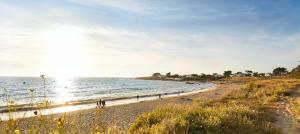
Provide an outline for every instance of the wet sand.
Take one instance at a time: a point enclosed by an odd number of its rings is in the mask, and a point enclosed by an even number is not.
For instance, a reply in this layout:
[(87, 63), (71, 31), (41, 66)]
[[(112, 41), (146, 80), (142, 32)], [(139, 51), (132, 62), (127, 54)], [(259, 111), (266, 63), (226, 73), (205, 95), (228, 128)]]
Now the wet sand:
[[(181, 96), (166, 98), (161, 99), (163, 100), (155, 100), (145, 101), (137, 103), (127, 104), (102, 108), (102, 109), (98, 108), (83, 110), (61, 114), (57, 114), (49, 115), (41, 117), (35, 117), (19, 119), (17, 121), (18, 125), (22, 132), (28, 133), (31, 128), (39, 128), (40, 132), (43, 132), (45, 129), (48, 133), (52, 128), (58, 128), (57, 123), (60, 118), (65, 117), (63, 118), (66, 123), (64, 130), (67, 130), (68, 132), (89, 133), (98, 126), (101, 128), (116, 126), (118, 128), (122, 131), (126, 131), (130, 126), (135, 119), (141, 114), (145, 112), (149, 112), (159, 107), (169, 105), (187, 105), (191, 104), (196, 100), (203, 101), (219, 99), (225, 96), (231, 92), (241, 88), (244, 85), (240, 84), (233, 84), (235, 83), (228, 84), (220, 83), (216, 83), (216, 88), (209, 91), (192, 94)], [(7, 124), (7, 120), (3, 122), (1, 122), (0, 131), (3, 131)]]

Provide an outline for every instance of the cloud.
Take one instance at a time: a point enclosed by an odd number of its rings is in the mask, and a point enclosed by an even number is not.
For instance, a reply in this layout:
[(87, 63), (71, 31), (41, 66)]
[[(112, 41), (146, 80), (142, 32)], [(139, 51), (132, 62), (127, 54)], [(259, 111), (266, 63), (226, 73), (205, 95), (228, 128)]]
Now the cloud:
[[(56, 6), (52, 3), (43, 10), (41, 7), (31, 8), (16, 4), (0, 2), (1, 13), (0, 24), (0, 46), (1, 50), (0, 57), (1, 75), (7, 74), (30, 75), (51, 70), (44, 65), (43, 53), (47, 48), (43, 36), (46, 32), (64, 27), (71, 29), (77, 29), (86, 40), (83, 44), (89, 49), (86, 49), (88, 66), (82, 71), (83, 75), (112, 76), (129, 76), (146, 75), (155, 72), (194, 73), (208, 73), (217, 72), (222, 73), (223, 70), (231, 69), (235, 71), (242, 71), (248, 69), (264, 72), (268, 71), (273, 67), (285, 65), (291, 69), (300, 56), (299, 51), (300, 35), (299, 31), (280, 33), (287, 30), (292, 23), (286, 22), (286, 17), (275, 19), (267, 23), (262, 18), (273, 13), (266, 15), (256, 6), (247, 5), (236, 10), (231, 10), (220, 5), (218, 6), (190, 4), (164, 3), (160, 5), (150, 2), (150, 6), (140, 1), (123, 1), (71, 0), (81, 8), (71, 8), (65, 5)], [(120, 12), (130, 12), (129, 16), (113, 16), (109, 10)], [(108, 16), (101, 16), (100, 12), (105, 12)], [(163, 6), (171, 4), (169, 8)]]
[[(296, 45), (299, 41), (298, 33), (292, 36), (282, 37), (278, 37), (267, 34), (255, 34), (251, 35), (245, 34), (233, 34), (208, 32), (204, 33), (200, 32), (192, 32), (194, 33), (184, 32), (179, 33), (167, 31), (163, 32), (144, 31), (140, 31), (132, 29), (124, 29), (105, 26), (96, 26), (86, 27), (72, 25), (77, 29), (81, 29), (88, 40), (86, 44), (89, 48), (88, 52), (91, 64), (86, 71), (87, 75), (97, 71), (99, 75), (119, 75), (128, 76), (145, 75), (155, 71), (184, 73), (221, 72), (227, 69), (231, 69), (235, 71), (244, 71), (240, 69), (257, 69), (257, 71), (268, 71), (271, 66), (281, 65), (282, 61), (287, 61), (288, 65), (295, 57), (300, 56), (296, 50), (299, 50), (299, 46)], [(1, 59), (3, 66), (10, 64), (9, 68), (16, 68), (16, 70), (30, 69), (27, 65), (29, 63), (33, 65), (35, 70), (40, 70), (44, 67), (37, 64), (42, 63), (42, 55), (39, 51), (43, 51), (44, 48), (39, 36), (42, 31), (29, 31), (25, 29), (7, 29), (14, 31), (18, 31), (22, 33), (30, 33), (31, 36), (9, 35), (11, 34), (0, 35), (1, 40), (6, 42), (0, 46), (6, 50), (2, 53)], [(59, 24), (51, 24), (49, 29), (57, 28)], [(146, 71), (134, 71), (134, 69), (138, 70), (142, 68)], [(114, 74), (117, 70), (120, 74)]]
[(71, 2), (82, 5), (94, 7), (97, 6), (102, 6), (117, 9), (134, 13), (143, 14), (151, 14), (152, 12), (150, 6), (151, 8), (151, 3), (146, 1), (130, 0), (121, 0), (123, 1), (117, 0), (70, 0), (70, 2)]

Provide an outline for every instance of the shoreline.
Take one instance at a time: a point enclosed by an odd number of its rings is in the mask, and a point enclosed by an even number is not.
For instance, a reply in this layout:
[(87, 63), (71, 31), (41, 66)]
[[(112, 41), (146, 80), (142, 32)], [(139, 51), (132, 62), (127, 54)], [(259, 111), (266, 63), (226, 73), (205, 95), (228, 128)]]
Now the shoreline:
[[(20, 103), (19, 105), (18, 102), (22, 102), (22, 100), (18, 101), (16, 101), (17, 103), (13, 102), (12, 106), (11, 104), (7, 102), (1, 105), (0, 108), (0, 113), (14, 112), (25, 111), (34, 110), (38, 110), (45, 107), (45, 103), (47, 103), (47, 109), (52, 108), (62, 107), (69, 106), (75, 106), (79, 105), (95, 103), (99, 100), (102, 99), (107, 101), (122, 100), (130, 99), (135, 98), (138, 96), (141, 97), (151, 97), (161, 95), (178, 94), (186, 92), (191, 92), (199, 90), (199, 88), (201, 88), (200, 90), (204, 88), (210, 87), (214, 85), (213, 82), (194, 82), (192, 83), (198, 85), (198, 84), (202, 85), (203, 84), (205, 86), (201, 86), (197, 88), (191, 90), (187, 89), (183, 89), (171, 92), (165, 91), (167, 92), (160, 92), (154, 93), (156, 92), (150, 93), (136, 93), (125, 95), (118, 96), (114, 96), (113, 94), (107, 96), (101, 97), (94, 96), (94, 97), (83, 99), (76, 99), (63, 102), (55, 102), (55, 100), (49, 100), (47, 95), (45, 99), (42, 99), (37, 102), (31, 103)], [(30, 99), (35, 99), (35, 97), (34, 97)]]
[[(221, 99), (222, 98), (230, 93), (239, 89), (244, 85), (234, 83), (230, 84), (226, 84), (218, 82), (214, 83), (215, 87), (202, 92), (186, 94), (186, 95), (177, 96), (160, 99), (145, 101), (141, 101), (137, 103), (126, 104), (120, 105), (111, 106), (103, 108), (98, 108), (84, 109), (80, 110), (43, 116), (35, 116), (27, 118), (23, 118), (14, 120), (18, 122), (18, 126), (22, 132), (28, 133), (33, 126), (39, 126), (39, 130), (41, 133), (45, 132), (49, 132), (49, 130), (57, 129), (57, 120), (62, 118), (69, 122), (75, 122), (80, 126), (73, 126), (69, 124), (65, 127), (66, 131), (82, 133), (90, 133), (96, 128), (105, 129), (111, 127), (116, 127), (122, 132), (126, 132), (139, 115), (150, 112), (157, 108), (162, 107), (169, 105), (171, 106), (182, 105), (191, 105), (195, 101), (205, 101)], [(9, 121), (3, 121), (0, 127), (5, 127)], [(41, 121), (43, 119), (42, 125), (40, 127)]]
[[(17, 119), (24, 118), (28, 118), (38, 116), (33, 113), (36, 111), (42, 115), (49, 115), (58, 114), (66, 112), (71, 112), (90, 109), (97, 108), (96, 101), (97, 103), (98, 99), (91, 99), (87, 100), (74, 101), (63, 104), (59, 104), (46, 107), (48, 108), (43, 109), (39, 106), (37, 105), (29, 107), (27, 106), (31, 106), (27, 104), (23, 105), (17, 105), (14, 110), (16, 111), (9, 112), (9, 110), (8, 109), (4, 110), (0, 110), (0, 115), (1, 113), (0, 119), (3, 121), (9, 120), (10, 118)], [(187, 92), (181, 91), (173, 92), (169, 93), (153, 94), (149, 94), (137, 96), (120, 97), (116, 98), (102, 98), (106, 100), (106, 107), (116, 106), (142, 102), (149, 101), (158, 100), (164, 98), (170, 98), (174, 97), (190, 95), (208, 91), (216, 88), (216, 84), (214, 83), (210, 83), (213, 84), (209, 87)]]

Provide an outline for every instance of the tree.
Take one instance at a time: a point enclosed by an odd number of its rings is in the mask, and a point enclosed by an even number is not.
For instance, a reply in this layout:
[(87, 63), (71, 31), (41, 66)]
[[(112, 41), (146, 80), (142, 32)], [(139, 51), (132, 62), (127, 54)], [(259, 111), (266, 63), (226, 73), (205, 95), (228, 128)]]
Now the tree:
[(206, 76), (206, 74), (202, 73), (201, 73), (200, 77), (205, 78)]
[(191, 74), (192, 77), (198, 77), (198, 74)]
[(290, 71), (290, 76), (294, 78), (300, 78), (300, 65), (299, 64), (296, 68), (292, 69), (291, 73)]
[(244, 75), (243, 74), (242, 72), (236, 72), (235, 75), (236, 77), (240, 77)]
[(273, 70), (273, 75), (277, 76), (286, 75), (288, 72), (286, 68), (282, 67), (278, 67)]
[(241, 72), (236, 72), (235, 74), (239, 75), (243, 73)]
[(226, 77), (230, 77), (231, 74), (232, 76), (232, 71), (230, 70), (226, 71), (225, 70), (223, 75)]
[(162, 75), (159, 73), (153, 73), (152, 77), (160, 77)]
[(245, 70), (246, 75), (247, 77), (251, 77), (253, 72), (254, 71), (249, 70)]
[(175, 74), (171, 77), (176, 78), (180, 78), (179, 74)]
[(258, 72), (254, 72), (253, 75), (255, 77), (259, 77), (259, 73)]
[(171, 72), (168, 72), (166, 75), (166, 77), (171, 77)]
[(299, 64), (296, 68), (292, 69), (291, 73), (297, 72), (300, 71), (300, 66)]

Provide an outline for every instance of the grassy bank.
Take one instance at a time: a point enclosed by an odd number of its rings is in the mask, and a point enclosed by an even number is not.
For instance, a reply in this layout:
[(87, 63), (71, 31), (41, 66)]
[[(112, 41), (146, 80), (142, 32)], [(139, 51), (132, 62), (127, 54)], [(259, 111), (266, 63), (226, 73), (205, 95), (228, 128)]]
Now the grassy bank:
[(185, 106), (163, 107), (152, 112), (141, 115), (134, 123), (130, 129), (129, 133), (200, 133), (250, 133), (248, 134), (257, 133), (282, 133), (279, 129), (274, 126), (275, 118), (269, 113), (272, 113), (269, 108), (273, 103), (280, 101), (285, 101), (291, 104), (290, 107), (296, 116), (299, 116), (300, 97), (297, 96), (298, 88), (300, 81), (296, 79), (284, 79), (262, 80), (251, 79), (243, 82), (246, 82), (245, 87), (235, 92), (230, 93), (229, 95), (220, 100), (208, 102), (202, 102), (196, 101), (193, 105)]
[(251, 107), (231, 101), (227, 102), (221, 102), (199, 103), (195, 104), (191, 106), (178, 106), (158, 109), (150, 113), (146, 113), (139, 117), (129, 130), (129, 133), (135, 134), (136, 133), (159, 133), (163, 134), (170, 133), (190, 133), (194, 134), (203, 133), (250, 133), (270, 133), (275, 134), (281, 132), (270, 124), (270, 119), (263, 110), (254, 110)]

